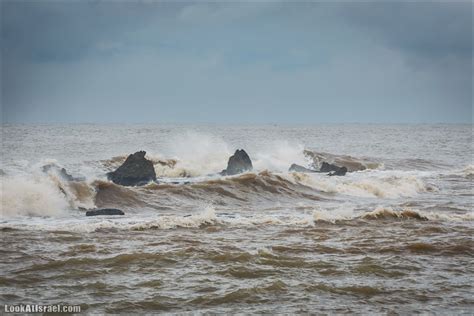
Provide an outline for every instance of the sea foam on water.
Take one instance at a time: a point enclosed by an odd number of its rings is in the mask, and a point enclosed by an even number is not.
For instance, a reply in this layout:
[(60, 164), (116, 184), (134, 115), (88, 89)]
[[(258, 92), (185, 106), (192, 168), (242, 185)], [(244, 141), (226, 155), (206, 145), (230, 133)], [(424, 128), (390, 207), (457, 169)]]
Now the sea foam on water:
[(27, 178), (20, 176), (12, 177), (8, 176), (2, 178), (0, 182), (1, 190), (0, 189), (1, 211), (2, 216), (26, 215), (31, 216), (50, 216), (62, 213), (69, 208), (69, 203), (54, 181), (45, 177), (40, 176)]

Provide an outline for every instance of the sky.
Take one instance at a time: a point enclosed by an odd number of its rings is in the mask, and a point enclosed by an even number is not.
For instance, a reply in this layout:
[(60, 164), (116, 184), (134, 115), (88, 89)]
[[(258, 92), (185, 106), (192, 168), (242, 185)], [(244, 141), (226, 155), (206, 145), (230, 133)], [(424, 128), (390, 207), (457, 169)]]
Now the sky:
[(472, 2), (404, 2), (400, 1), (356, 2), (312, 2), (252, 1), (248, 2), (114, 1), (43, 1), (1, 0), (1, 114), (3, 123), (184, 123), (263, 124), (375, 123), (472, 123), (473, 58), (472, 53)]

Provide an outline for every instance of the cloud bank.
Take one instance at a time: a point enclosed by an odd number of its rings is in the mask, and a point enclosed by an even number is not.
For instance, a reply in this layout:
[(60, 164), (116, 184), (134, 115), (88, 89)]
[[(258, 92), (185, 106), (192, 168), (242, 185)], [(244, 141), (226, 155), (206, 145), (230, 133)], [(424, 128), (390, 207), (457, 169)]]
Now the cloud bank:
[(472, 2), (432, 3), (427, 2), (321, 3), (259, 2), (253, 3), (195, 3), (142, 1), (127, 2), (87, 1), (60, 2), (19, 1), (1, 1), (2, 93), (2, 118), (4, 122), (63, 122), (264, 123), (313, 124), (325, 122), (353, 122), (406, 123), (427, 122), (472, 123)]

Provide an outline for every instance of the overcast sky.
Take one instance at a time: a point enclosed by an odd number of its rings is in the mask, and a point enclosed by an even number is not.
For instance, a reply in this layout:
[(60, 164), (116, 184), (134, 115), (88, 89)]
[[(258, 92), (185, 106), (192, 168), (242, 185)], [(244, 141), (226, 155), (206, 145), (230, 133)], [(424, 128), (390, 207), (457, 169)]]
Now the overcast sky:
[(1, 0), (2, 96), (2, 118), (4, 122), (47, 123), (51, 122), (212, 123), (263, 123), (304, 124), (352, 122), (399, 123), (435, 122), (472, 123), (472, 75), (473, 69), (472, 46), (472, 2), (376, 2), (370, 3), (316, 2), (312, 3), (258, 2), (237, 3), (132, 1), (17, 1)]

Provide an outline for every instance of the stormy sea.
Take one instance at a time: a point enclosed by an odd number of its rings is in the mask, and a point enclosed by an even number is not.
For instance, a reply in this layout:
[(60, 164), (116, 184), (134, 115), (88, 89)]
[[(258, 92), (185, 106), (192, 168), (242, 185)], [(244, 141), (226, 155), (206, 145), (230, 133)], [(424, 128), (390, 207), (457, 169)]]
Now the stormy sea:
[[(473, 134), (471, 125), (414, 125), (348, 124), (307, 126), (273, 125), (85, 125), (2, 125), (1, 194), (0, 300), (2, 304), (52, 304), (79, 305), (85, 313), (311, 313), (470, 314), (473, 310), (473, 219)], [(129, 155), (140, 151), (146, 151), (144, 159), (151, 162), (157, 179), (135, 186), (116, 184), (106, 175), (120, 167)], [(236, 174), (224, 173), (231, 156), (242, 148), (251, 160), (252, 168)], [(87, 211), (107, 208), (122, 210), (124, 215), (85, 216)], [(324, 163), (347, 168), (344, 176), (319, 171)]]

